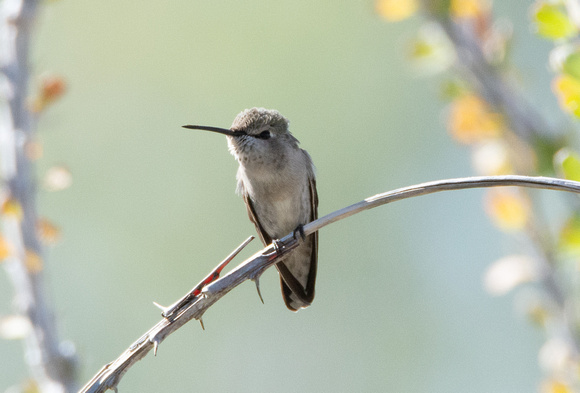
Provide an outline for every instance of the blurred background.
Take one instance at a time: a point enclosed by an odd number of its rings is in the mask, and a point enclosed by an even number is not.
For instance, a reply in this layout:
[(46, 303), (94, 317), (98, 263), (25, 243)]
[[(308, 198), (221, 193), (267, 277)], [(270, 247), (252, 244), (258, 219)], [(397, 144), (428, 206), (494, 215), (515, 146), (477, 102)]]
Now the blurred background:
[[(168, 305), (186, 292), (254, 230), (241, 199), (234, 193), (237, 164), (228, 152), (224, 136), (181, 129), (185, 123), (228, 127), (241, 110), (256, 106), (277, 109), (290, 120), (291, 131), (316, 162), (321, 216), (380, 192), (425, 181), (472, 175), (470, 151), (453, 141), (446, 129), (440, 79), (418, 75), (408, 61), (408, 44), (421, 22), (420, 15), (400, 23), (388, 23), (377, 14), (373, 1), (211, 2), (176, 0), (169, 2), (68, 1), (45, 2), (37, 23), (31, 62), (36, 79), (45, 72), (58, 73), (67, 83), (67, 94), (41, 116), (38, 127), (44, 155), (37, 163), (39, 179), (55, 165), (72, 173), (72, 187), (59, 192), (39, 191), (39, 212), (60, 227), (62, 241), (47, 250), (46, 274), (61, 336), (74, 342), (81, 360), (81, 385), (161, 318), (152, 301)], [(150, 355), (133, 367), (120, 384), (121, 391), (290, 392), (517, 392), (536, 391), (543, 376), (537, 358), (544, 336), (518, 309), (518, 296), (492, 297), (481, 284), (487, 267), (498, 258), (521, 249), (520, 242), (497, 231), (482, 209), (483, 190), (465, 190), (406, 200), (351, 217), (321, 230), (317, 295), (312, 307), (294, 314), (288, 311), (281, 300), (278, 274), (271, 268), (261, 278), (262, 305), (251, 282), (243, 283), (204, 315), (205, 331), (194, 321), (163, 342), (156, 358)], [(527, 1), (495, 3), (495, 14), (513, 22), (515, 43), (512, 54), (526, 97), (548, 117), (559, 108), (550, 91), (551, 75), (546, 66), (551, 45), (531, 33)], [(0, 350), (5, 360), (0, 371), (0, 391), (27, 377), (20, 342), (2, 340)], [(5, 276), (0, 275), (0, 296), (8, 299), (12, 291)], [(262, 247), (255, 240), (238, 259), (238, 263)], [(10, 312), (10, 302), (2, 301), (0, 313)]]

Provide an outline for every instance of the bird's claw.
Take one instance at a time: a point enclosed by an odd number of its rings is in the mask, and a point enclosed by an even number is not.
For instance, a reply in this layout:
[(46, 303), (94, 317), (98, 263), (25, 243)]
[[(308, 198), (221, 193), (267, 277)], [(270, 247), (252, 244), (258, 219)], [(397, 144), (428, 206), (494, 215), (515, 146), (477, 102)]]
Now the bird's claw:
[(306, 236), (304, 230), (304, 226), (302, 225), (300, 225), (294, 230), (293, 235), (294, 239), (298, 241), (299, 240), (298, 235), (302, 241), (306, 240)]
[(274, 248), (276, 254), (278, 255), (282, 254), (283, 244), (280, 240), (276, 239), (272, 239), (272, 244)]

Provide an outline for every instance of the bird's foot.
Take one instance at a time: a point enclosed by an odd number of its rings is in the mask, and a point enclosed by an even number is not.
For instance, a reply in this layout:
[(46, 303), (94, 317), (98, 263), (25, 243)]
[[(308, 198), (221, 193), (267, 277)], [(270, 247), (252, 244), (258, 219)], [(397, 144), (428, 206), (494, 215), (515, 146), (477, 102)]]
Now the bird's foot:
[(278, 255), (282, 254), (283, 244), (280, 240), (276, 239), (273, 239), (272, 242), (272, 246), (273, 244), (276, 254)]
[(302, 240), (302, 241), (306, 240), (306, 236), (304, 232), (304, 226), (302, 225), (300, 225), (294, 230), (293, 235), (294, 239), (298, 241)]

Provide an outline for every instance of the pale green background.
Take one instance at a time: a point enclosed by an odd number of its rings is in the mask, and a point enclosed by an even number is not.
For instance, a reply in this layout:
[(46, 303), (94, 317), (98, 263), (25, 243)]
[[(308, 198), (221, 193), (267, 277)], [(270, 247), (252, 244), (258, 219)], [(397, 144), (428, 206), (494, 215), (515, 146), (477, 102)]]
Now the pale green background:
[[(50, 296), (55, 305), (61, 335), (75, 342), (80, 357), (82, 385), (104, 364), (112, 360), (161, 318), (152, 301), (168, 304), (180, 296), (253, 231), (241, 199), (234, 194), (236, 163), (227, 151), (225, 137), (180, 129), (181, 124), (194, 123), (228, 127), (238, 112), (253, 105), (278, 109), (291, 120), (291, 130), (311, 154), (317, 167), (321, 215), (380, 192), (428, 180), (473, 175), (468, 150), (453, 143), (444, 130), (438, 78), (416, 78), (405, 59), (406, 45), (421, 19), (389, 25), (374, 14), (372, 1), (187, 1), (151, 2), (61, 0), (42, 7), (31, 63), (37, 75), (46, 70), (63, 75), (71, 88), (65, 97), (42, 117), (38, 128), (46, 153), (38, 165), (39, 177), (52, 164), (66, 164), (75, 176), (73, 186), (64, 192), (39, 194), (40, 211), (63, 228), (63, 242), (47, 252)], [(482, 211), (482, 190), (440, 194), (405, 201), (363, 213), (321, 231), (317, 297), (312, 307), (293, 315), (282, 305), (276, 271), (267, 271), (261, 281), (265, 304), (261, 305), (252, 283), (244, 283), (213, 307), (205, 316), (205, 331), (194, 321), (162, 344), (157, 357), (149, 356), (128, 372), (120, 384), (121, 392), (380, 392), (528, 392), (536, 390), (542, 375), (536, 357), (544, 336), (514, 309), (514, 295), (495, 299), (485, 292), (480, 281), (487, 266), (502, 255), (519, 250), (516, 241), (496, 231)], [(529, 1), (498, 2), (496, 10), (515, 21), (515, 60), (530, 100), (548, 112), (556, 109), (546, 65), (550, 45), (531, 34), (527, 18)], [(0, 391), (26, 377), (19, 342), (1, 342)], [(0, 292), (5, 300), (10, 292), (5, 275), (0, 276)], [(11, 304), (4, 300), (0, 310), (7, 313)], [(258, 250), (257, 241), (244, 256)]]

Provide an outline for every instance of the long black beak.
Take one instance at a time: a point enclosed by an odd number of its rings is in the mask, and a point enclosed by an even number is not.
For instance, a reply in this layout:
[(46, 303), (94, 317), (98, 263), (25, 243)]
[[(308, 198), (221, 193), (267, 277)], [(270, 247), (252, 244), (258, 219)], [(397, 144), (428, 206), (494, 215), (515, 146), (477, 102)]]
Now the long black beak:
[(242, 131), (233, 131), (229, 129), (227, 129), (216, 127), (207, 126), (191, 125), (184, 125), (183, 128), (201, 130), (209, 131), (223, 134), (228, 136), (235, 137), (243, 135), (247, 134), (246, 133)]

